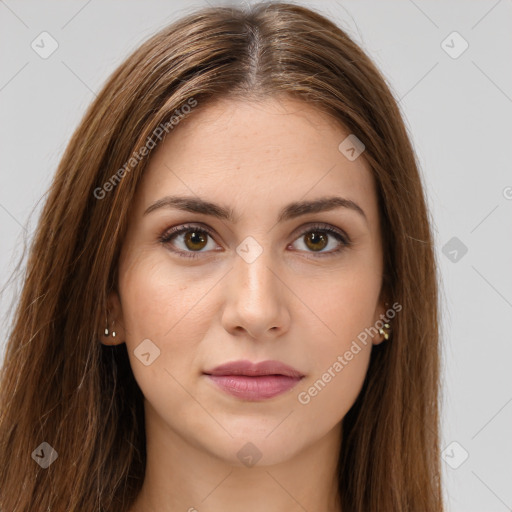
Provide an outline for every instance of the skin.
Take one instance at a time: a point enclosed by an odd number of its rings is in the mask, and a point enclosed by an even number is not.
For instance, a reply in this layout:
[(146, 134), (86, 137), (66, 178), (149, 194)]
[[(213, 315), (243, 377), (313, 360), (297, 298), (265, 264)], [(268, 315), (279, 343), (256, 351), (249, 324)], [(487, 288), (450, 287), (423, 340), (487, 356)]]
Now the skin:
[[(337, 148), (349, 133), (331, 118), (298, 100), (283, 97), (260, 101), (224, 100), (198, 107), (151, 153), (151, 160), (137, 192), (120, 259), (118, 293), (111, 294), (109, 318), (115, 319), (116, 343), (126, 342), (133, 373), (144, 395), (147, 444), (147, 466), (143, 488), (130, 512), (211, 511), (231, 512), (243, 508), (253, 511), (340, 511), (336, 474), (343, 418), (356, 400), (366, 375), (372, 346), (384, 340), (376, 334), (306, 405), (299, 402), (297, 394), (311, 387), (347, 350), (364, 329), (375, 324), (385, 310), (381, 289), (383, 265), (380, 224), (375, 185), (364, 155), (350, 162)], [(253, 361), (279, 360), (297, 369), (306, 376), (290, 391), (268, 400), (253, 402), (234, 397), (217, 388), (202, 372), (223, 363), (241, 359)], [(238, 218), (236, 224), (203, 214), (162, 207), (144, 216), (146, 208), (166, 195), (191, 195), (231, 208)], [(279, 210), (291, 201), (308, 200), (334, 195), (352, 200), (364, 210), (366, 218), (347, 207), (309, 214), (276, 224)], [(158, 240), (169, 228), (187, 223), (211, 228), (214, 237), (206, 236), (204, 243), (187, 242), (183, 233), (165, 244)], [(352, 245), (345, 247), (329, 233), (327, 245), (308, 242), (312, 223), (326, 224), (347, 233)], [(160, 349), (160, 356), (146, 367), (133, 352), (144, 339), (149, 339)], [(248, 235), (255, 239), (263, 252), (249, 264), (235, 250)], [(236, 453), (250, 441), (262, 457), (252, 467), (243, 464)], [(196, 254), (197, 258), (181, 257), (170, 249)]]

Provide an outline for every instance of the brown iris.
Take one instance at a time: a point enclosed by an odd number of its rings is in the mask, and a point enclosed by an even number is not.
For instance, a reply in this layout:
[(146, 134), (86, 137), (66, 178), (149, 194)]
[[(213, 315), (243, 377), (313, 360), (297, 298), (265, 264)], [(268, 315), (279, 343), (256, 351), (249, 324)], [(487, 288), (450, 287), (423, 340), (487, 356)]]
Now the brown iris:
[[(305, 235), (306, 243), (309, 249), (318, 250), (322, 250), (327, 244), (327, 235), (322, 233), (314, 232), (314, 231)], [(321, 246), (315, 245), (320, 243)]]
[[(184, 236), (184, 240), (186, 245), (188, 249), (193, 250), (198, 250), (203, 249), (207, 242), (207, 237), (208, 235), (202, 232), (198, 231), (188, 231)], [(198, 245), (202, 245), (199, 248)]]

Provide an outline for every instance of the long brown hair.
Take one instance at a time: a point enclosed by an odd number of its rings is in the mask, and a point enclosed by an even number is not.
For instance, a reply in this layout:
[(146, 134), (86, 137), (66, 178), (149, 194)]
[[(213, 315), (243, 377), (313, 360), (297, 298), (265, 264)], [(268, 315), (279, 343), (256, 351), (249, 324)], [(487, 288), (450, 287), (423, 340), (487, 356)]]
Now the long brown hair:
[[(112, 348), (99, 343), (99, 333), (104, 327), (108, 293), (116, 288), (118, 255), (126, 229), (129, 209), (149, 157), (126, 164), (176, 112), (193, 97), (199, 108), (220, 96), (249, 99), (285, 94), (301, 99), (333, 117), (365, 144), (364, 156), (371, 166), (377, 188), (385, 254), (383, 288), (390, 299), (403, 307), (393, 321), (393, 338), (373, 348), (368, 373), (359, 397), (343, 420), (343, 436), (339, 464), (339, 489), (344, 512), (442, 512), (438, 419), (439, 369), (437, 277), (429, 215), (413, 151), (397, 105), (382, 76), (361, 49), (339, 28), (323, 16), (302, 6), (284, 3), (263, 3), (247, 8), (215, 7), (198, 10), (160, 31), (141, 46), (113, 73), (75, 131), (56, 172), (30, 249), (23, 284), (6, 349), (0, 384), (0, 509), (5, 512), (92, 511), (124, 512), (129, 509), (142, 485), (146, 466), (143, 397), (131, 371), (125, 343)], [(58, 453), (58, 460), (45, 470), (33, 461), (30, 454), (45, 441)]]

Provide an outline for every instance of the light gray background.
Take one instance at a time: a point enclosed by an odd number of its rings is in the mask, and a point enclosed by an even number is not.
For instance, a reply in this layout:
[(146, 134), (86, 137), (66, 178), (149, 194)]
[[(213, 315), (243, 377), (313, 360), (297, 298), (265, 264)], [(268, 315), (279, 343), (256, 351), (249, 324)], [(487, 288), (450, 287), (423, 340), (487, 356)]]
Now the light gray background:
[[(508, 0), (450, 2), (418, 1), (301, 1), (305, 5), (317, 8), (344, 28), (369, 54), (387, 77), (407, 121), (423, 172), (433, 219), (442, 284), (443, 383), (443, 417), (444, 481), (448, 512), (500, 512), (512, 509), (512, 379), (511, 374), (512, 264), (512, 73), (512, 2)], [(83, 112), (109, 74), (137, 45), (170, 21), (207, 2), (133, 1), (92, 0), (59, 2), (0, 0), (0, 105), (1, 109), (0, 158), (0, 285), (5, 285), (22, 250), (24, 237), (30, 237), (42, 202), (38, 203), (47, 188), (64, 149)], [(42, 59), (30, 46), (42, 31), (48, 31), (60, 46), (48, 59)], [(446, 53), (440, 43), (456, 30), (470, 45), (456, 60)], [(12, 298), (18, 292), (20, 284), (7, 286), (1, 298), (1, 312), (5, 317)], [(468, 248), (466, 254), (449, 245), (442, 249), (454, 236)], [(462, 42), (450, 37), (445, 44), (459, 51)], [(7, 333), (4, 319), (0, 347), (2, 354)], [(463, 460), (466, 451), (470, 456), (456, 469), (452, 468)]]

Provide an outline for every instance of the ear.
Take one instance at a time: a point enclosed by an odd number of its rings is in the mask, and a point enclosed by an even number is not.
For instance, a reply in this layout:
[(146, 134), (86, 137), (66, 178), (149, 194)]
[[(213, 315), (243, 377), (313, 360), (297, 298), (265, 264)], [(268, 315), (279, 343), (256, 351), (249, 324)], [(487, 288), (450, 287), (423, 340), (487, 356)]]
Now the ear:
[[(118, 345), (125, 342), (126, 336), (122, 308), (118, 293), (115, 291), (111, 291), (108, 297), (107, 304), (107, 310), (104, 315), (102, 323), (100, 327), (100, 340), (103, 345)], [(105, 333), (106, 328), (108, 328), (108, 337)]]

